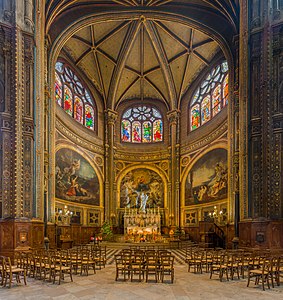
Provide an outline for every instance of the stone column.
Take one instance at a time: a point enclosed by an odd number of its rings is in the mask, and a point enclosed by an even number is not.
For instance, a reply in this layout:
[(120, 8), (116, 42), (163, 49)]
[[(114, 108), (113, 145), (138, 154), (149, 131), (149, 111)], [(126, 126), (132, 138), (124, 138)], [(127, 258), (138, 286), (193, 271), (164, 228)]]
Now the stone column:
[(105, 220), (110, 223), (111, 217), (115, 212), (115, 208), (116, 208), (114, 203), (115, 199), (114, 192), (114, 181), (115, 177), (114, 158), (115, 149), (114, 142), (114, 128), (115, 122), (117, 118), (117, 112), (110, 109), (105, 110), (106, 129), (105, 134), (105, 168), (106, 172), (105, 181), (105, 198), (104, 202), (105, 214)]
[(239, 60), (241, 63), (239, 66), (239, 151), (240, 155), (239, 160), (239, 172), (241, 175), (239, 179), (239, 194), (242, 200), (240, 204), (240, 219), (243, 220), (249, 218), (249, 203), (248, 180), (248, 167), (249, 163), (248, 154), (248, 148), (249, 144), (248, 135), (248, 122), (249, 110), (248, 106), (249, 92), (249, 83), (248, 79), (249, 63), (249, 49), (248, 44), (249, 40), (248, 27), (248, 0), (241, 0), (240, 5), (241, 8), (240, 13), (240, 24), (239, 47)]
[(234, 56), (234, 67), (232, 70), (230, 81), (230, 98), (231, 100), (229, 104), (229, 133), (230, 138), (229, 142), (230, 156), (230, 169), (231, 179), (229, 183), (229, 191), (230, 189), (229, 198), (229, 216), (228, 221), (234, 222), (234, 236), (232, 241), (234, 248), (238, 248), (239, 238), (239, 203), (240, 199), (239, 194), (239, 143), (240, 140), (239, 135), (240, 130), (239, 125), (239, 50), (239, 37), (235, 35), (234, 42), (234, 47), (235, 51)]
[[(12, 255), (14, 251), (22, 250), (31, 247), (41, 247), (43, 242), (42, 229), (43, 210), (38, 211), (35, 209), (37, 201), (35, 194), (35, 155), (36, 151), (35, 142), (35, 109), (36, 105), (35, 96), (35, 59), (34, 27), (31, 22), (26, 23), (23, 13), (27, 1), (29, 2), (27, 13), (32, 22), (34, 18), (34, 12), (31, 0), (13, 0), (1, 2), (0, 13), (0, 60), (0, 128), (1, 132), (0, 145), (1, 172), (0, 215), (1, 220), (0, 225), (0, 253)], [(38, 222), (34, 222), (33, 218), (37, 218)]]
[(179, 129), (180, 124), (179, 120), (180, 116), (180, 112), (177, 110), (173, 110), (168, 112), (167, 116), (169, 121), (169, 126), (170, 158), (170, 165), (171, 195), (168, 199), (169, 212), (169, 216), (171, 220), (171, 225), (180, 227), (180, 166), (179, 168), (180, 161), (180, 150), (179, 137), (180, 127)]

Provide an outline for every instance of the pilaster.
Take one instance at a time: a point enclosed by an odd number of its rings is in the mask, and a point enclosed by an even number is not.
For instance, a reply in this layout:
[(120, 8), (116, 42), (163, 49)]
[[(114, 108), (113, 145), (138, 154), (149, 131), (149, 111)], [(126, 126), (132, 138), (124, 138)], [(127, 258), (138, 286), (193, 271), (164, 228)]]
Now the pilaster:
[(171, 221), (171, 225), (180, 226), (180, 146), (179, 135), (180, 127), (179, 129), (180, 123), (180, 110), (173, 110), (168, 112), (167, 116), (169, 123), (169, 141), (170, 145), (169, 149), (170, 155), (170, 170), (169, 174), (171, 182), (171, 187), (170, 196), (168, 199), (169, 217)]

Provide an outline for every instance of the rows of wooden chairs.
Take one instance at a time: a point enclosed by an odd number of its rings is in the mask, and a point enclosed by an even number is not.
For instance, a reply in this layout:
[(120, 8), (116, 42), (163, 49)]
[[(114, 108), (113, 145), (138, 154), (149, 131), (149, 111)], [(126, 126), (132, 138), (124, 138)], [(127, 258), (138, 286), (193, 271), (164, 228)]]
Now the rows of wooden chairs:
[(264, 291), (266, 282), (268, 288), (273, 287), (275, 282), (279, 287), (280, 283), (280, 280), (283, 276), (283, 251), (258, 250), (256, 251), (245, 251), (241, 249), (237, 250), (209, 249), (204, 249), (197, 247), (189, 247), (186, 251), (186, 261), (188, 265), (188, 271), (190, 272), (193, 267), (194, 273), (201, 273), (204, 271), (210, 273), (210, 279), (213, 275), (217, 275), (221, 282), (225, 276), (227, 281), (241, 278), (247, 278), (247, 286), (249, 286), (250, 282), (254, 280), (255, 284), (261, 284)]
[(15, 278), (17, 283), (21, 283), (21, 277), (24, 281), (25, 286), (27, 284), (26, 277), (26, 270), (16, 265), (12, 265), (10, 257), (2, 256), (0, 256), (0, 281), (1, 279), (0, 285), (5, 287), (8, 283), (8, 287), (10, 288), (12, 284), (14, 278)]
[(85, 275), (88, 276), (90, 271), (96, 274), (96, 268), (100, 269), (106, 265), (106, 247), (102, 247), (97, 245), (86, 245), (82, 246), (78, 246), (67, 250), (42, 250), (44, 249), (28, 252), (16, 252), (14, 258), (14, 267), (11, 263), (11, 259), (8, 257), (0, 257), (0, 284), (6, 286), (8, 283), (10, 288), (14, 277), (18, 283), (22, 276), (26, 285), (26, 277), (32, 277), (36, 279), (40, 279), (54, 283), (58, 281), (58, 285), (67, 275), (73, 282), (73, 274)]
[(115, 255), (116, 271), (116, 275), (115, 280), (117, 281), (120, 275), (122, 276), (124, 281), (128, 279), (133, 281), (137, 275), (139, 282), (144, 280), (148, 283), (152, 275), (154, 278), (155, 282), (164, 282), (165, 276), (169, 275), (172, 284), (174, 280), (174, 257), (171, 252), (165, 249), (155, 250), (150, 249), (144, 250), (130, 248), (132, 249), (123, 249), (119, 254)]

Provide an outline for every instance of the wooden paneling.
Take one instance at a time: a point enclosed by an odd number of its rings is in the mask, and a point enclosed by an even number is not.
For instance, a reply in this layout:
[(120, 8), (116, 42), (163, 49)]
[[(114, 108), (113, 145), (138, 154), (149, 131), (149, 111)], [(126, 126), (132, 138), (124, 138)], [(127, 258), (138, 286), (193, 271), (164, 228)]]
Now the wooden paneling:
[(240, 235), (240, 246), (246, 247), (259, 248), (271, 248), (269, 249), (283, 248), (283, 221), (250, 221), (248, 222), (240, 222), (239, 226), (240, 232), (239, 237)]
[(50, 223), (50, 224), (47, 225), (47, 236), (49, 240), (49, 248), (52, 249), (56, 248), (56, 231), (55, 224)]
[(31, 246), (33, 249), (37, 249), (44, 248), (44, 223), (42, 222), (33, 221), (31, 224), (32, 224), (32, 241)]

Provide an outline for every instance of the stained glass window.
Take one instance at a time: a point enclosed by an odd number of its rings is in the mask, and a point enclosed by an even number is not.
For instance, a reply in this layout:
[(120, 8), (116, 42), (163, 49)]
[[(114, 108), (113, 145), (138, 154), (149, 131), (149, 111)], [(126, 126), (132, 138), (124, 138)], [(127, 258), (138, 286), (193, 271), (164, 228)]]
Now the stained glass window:
[(200, 125), (200, 106), (201, 105), (198, 104), (194, 105), (191, 109), (191, 126), (192, 130), (198, 128)]
[(213, 116), (214, 116), (221, 111), (221, 84), (218, 84), (213, 91), (212, 100), (212, 104)]
[(190, 117), (190, 131), (194, 130), (198, 128), (202, 125), (210, 120), (221, 111), (223, 107), (227, 105), (228, 101), (228, 91), (229, 87), (228, 85), (229, 81), (228, 72), (228, 63), (224, 61), (211, 70), (209, 73), (197, 89), (191, 100), (190, 105), (189, 113)]
[(123, 114), (121, 124), (121, 142), (144, 143), (161, 142), (163, 139), (163, 125), (162, 116), (160, 112), (156, 108), (144, 105), (128, 108)]
[(141, 123), (137, 121), (135, 121), (134, 123), (133, 121), (132, 128), (132, 142), (139, 143), (141, 142)]
[(83, 103), (81, 99), (79, 97), (75, 96), (74, 107), (74, 118), (79, 122), (83, 124)]
[(69, 87), (67, 86), (65, 86), (64, 93), (64, 108), (65, 112), (72, 116), (73, 108), (73, 100), (72, 93)]
[(61, 106), (62, 106), (62, 82), (58, 74), (56, 72), (55, 74), (55, 99), (57, 103)]
[(85, 126), (90, 129), (94, 129), (94, 112), (93, 107), (92, 107), (88, 104), (86, 104), (85, 107)]
[(225, 77), (223, 85), (223, 105), (225, 106), (228, 102), (228, 92), (229, 84), (229, 80), (228, 73)]
[(70, 67), (66, 64), (64, 62), (58, 61), (55, 66), (55, 99), (58, 105), (63, 108), (66, 113), (74, 118), (78, 122), (82, 124), (88, 128), (94, 130), (95, 126), (95, 104), (86, 88), (84, 86), (82, 82)]

